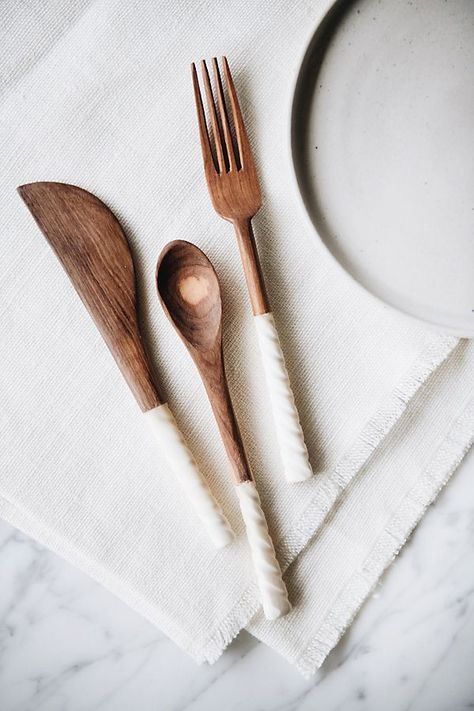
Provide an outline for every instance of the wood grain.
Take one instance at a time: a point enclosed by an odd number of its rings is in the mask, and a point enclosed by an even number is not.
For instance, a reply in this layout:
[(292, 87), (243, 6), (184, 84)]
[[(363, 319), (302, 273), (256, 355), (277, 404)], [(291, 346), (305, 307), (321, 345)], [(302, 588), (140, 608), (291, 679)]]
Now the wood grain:
[(214, 76), (214, 84), (218, 102), (215, 102), (206, 63), (201, 62), (202, 76), (206, 95), (212, 133), (212, 144), (209, 136), (196, 67), (192, 64), (192, 76), (205, 174), (210, 196), (215, 210), (223, 218), (233, 223), (237, 238), (254, 315), (260, 315), (271, 311), (269, 300), (266, 291), (250, 221), (260, 209), (262, 201), (259, 183), (250, 145), (246, 131), (235, 88), (226, 57), (222, 61), (231, 113), (235, 130), (235, 140), (233, 140), (228, 116), (229, 108), (225, 102), (223, 85), (217, 59), (212, 60)]
[(62, 265), (104, 339), (142, 410), (149, 410), (162, 403), (155, 384), (138, 325), (135, 274), (131, 251), (119, 222), (107, 206), (91, 193), (72, 185), (50, 182), (39, 182), (20, 186), (18, 191)]
[(168, 244), (161, 253), (158, 261), (156, 276), (158, 293), (165, 312), (185, 344), (197, 367), (208, 395), (232, 469), (234, 481), (240, 483), (253, 480), (251, 474), (233, 409), (226, 379), (222, 349), (222, 304), (217, 276), (211, 264), (202, 251), (188, 242), (178, 240)]
[(243, 267), (253, 312), (254, 315), (260, 315), (268, 313), (271, 311), (268, 297), (266, 291), (254, 237), (251, 220), (247, 218), (239, 220), (234, 220), (234, 226)]

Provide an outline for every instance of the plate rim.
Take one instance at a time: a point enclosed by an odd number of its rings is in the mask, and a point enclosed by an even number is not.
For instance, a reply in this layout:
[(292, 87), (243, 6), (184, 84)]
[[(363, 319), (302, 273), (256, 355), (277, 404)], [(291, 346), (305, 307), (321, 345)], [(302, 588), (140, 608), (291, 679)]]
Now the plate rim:
[[(380, 304), (408, 318), (419, 326), (427, 328), (441, 336), (454, 336), (461, 339), (474, 339), (474, 323), (471, 331), (463, 331), (435, 320), (426, 319), (375, 293), (348, 270), (339, 260), (319, 233), (318, 229), (311, 216), (305, 201), (298, 176), (296, 152), (295, 147), (295, 128), (298, 99), (298, 91), (305, 63), (311, 49), (316, 34), (321, 27), (329, 18), (331, 14), (339, 3), (343, 4), (348, 0), (328, 0), (320, 7), (315, 23), (309, 31), (301, 52), (295, 65), (297, 67), (294, 73), (290, 87), (287, 125), (289, 137), (287, 144), (291, 169), (291, 182), (294, 190), (298, 196), (298, 202), (305, 215), (305, 219), (311, 230), (316, 235), (317, 240), (331, 260), (337, 267), (357, 288), (362, 290), (373, 298)], [(355, 0), (349, 0), (350, 4)]]

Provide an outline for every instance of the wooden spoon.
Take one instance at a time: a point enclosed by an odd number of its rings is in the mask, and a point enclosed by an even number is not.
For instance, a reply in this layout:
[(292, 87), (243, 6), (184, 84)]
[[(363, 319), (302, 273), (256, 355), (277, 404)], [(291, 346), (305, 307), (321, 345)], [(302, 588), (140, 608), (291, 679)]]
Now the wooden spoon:
[(220, 547), (230, 542), (233, 536), (228, 523), (211, 493), (179, 430), (169, 407), (159, 394), (142, 338), (138, 321), (134, 263), (129, 245), (117, 219), (108, 207), (94, 195), (76, 186), (52, 182), (38, 182), (19, 186), (18, 191), (59, 260), (99, 330), (152, 429), (173, 470), (215, 545)]
[(275, 619), (288, 612), (290, 608), (287, 593), (256, 487), (251, 473), (232, 405), (225, 374), (222, 347), (222, 306), (218, 279), (212, 265), (204, 253), (189, 242), (178, 240), (168, 244), (159, 256), (156, 275), (158, 293), (165, 312), (188, 349), (197, 367), (207, 392), (230, 463), (250, 546), (265, 615), (269, 619)]

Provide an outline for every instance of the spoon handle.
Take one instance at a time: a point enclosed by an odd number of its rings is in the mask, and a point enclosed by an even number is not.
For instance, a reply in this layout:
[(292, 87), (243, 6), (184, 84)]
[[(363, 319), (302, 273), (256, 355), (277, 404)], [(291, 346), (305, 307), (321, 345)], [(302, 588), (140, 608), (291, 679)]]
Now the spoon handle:
[(236, 491), (238, 496), (243, 519), (245, 523), (248, 540), (261, 597), (264, 614), (267, 619), (274, 620), (288, 613), (291, 609), (285, 584), (282, 577), (282, 572), (276, 557), (274, 548), (257, 489), (253, 481), (246, 481), (236, 486)]
[(232, 471), (234, 483), (239, 484), (243, 482), (252, 480), (252, 476), (245, 452), (239, 427), (235, 415), (226, 379), (221, 349), (215, 357), (215, 361), (210, 368), (207, 363), (201, 362), (198, 367), (216, 420)]
[(284, 357), (272, 313), (268, 312), (254, 316), (256, 330), (271, 406), (285, 477), (288, 481), (293, 483), (307, 480), (313, 475), (304, 438), (287, 371)]
[(234, 534), (220, 507), (214, 498), (189, 449), (188, 448), (171, 411), (166, 403), (145, 412), (145, 415), (162, 450), (165, 454), (169, 464), (198, 516), (201, 520), (215, 546), (219, 548), (226, 546), (233, 540)]
[(261, 596), (264, 613), (267, 619), (275, 619), (287, 613), (291, 609), (286, 588), (282, 578), (282, 572), (276, 557), (273, 544), (255, 483), (250, 469), (232, 404), (225, 374), (222, 350), (219, 350), (211, 368), (202, 360), (200, 364), (201, 373), (232, 469), (235, 486), (245, 526), (255, 572)]

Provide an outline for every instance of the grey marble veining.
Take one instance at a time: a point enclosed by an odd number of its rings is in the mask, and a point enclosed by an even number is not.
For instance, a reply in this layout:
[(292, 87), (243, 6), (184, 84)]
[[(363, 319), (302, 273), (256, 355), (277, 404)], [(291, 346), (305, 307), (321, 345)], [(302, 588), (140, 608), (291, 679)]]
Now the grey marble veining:
[(0, 711), (302, 711), (460, 711), (474, 708), (474, 453), (470, 454), (431, 510), (350, 629), (315, 677), (305, 681), (284, 659), (243, 632), (215, 665), (198, 667), (168, 639), (89, 578), (5, 523), (0, 523)]

